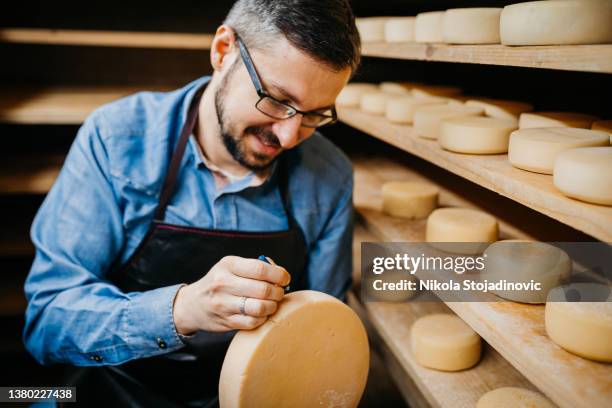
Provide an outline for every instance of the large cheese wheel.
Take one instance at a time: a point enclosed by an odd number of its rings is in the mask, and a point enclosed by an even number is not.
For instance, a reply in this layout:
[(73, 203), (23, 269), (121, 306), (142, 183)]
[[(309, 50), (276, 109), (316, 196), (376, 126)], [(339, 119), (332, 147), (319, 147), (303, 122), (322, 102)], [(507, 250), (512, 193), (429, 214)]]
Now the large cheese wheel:
[(612, 0), (549, 0), (527, 2), (506, 6), (501, 13), (500, 26), (501, 43), (507, 45), (553, 45), (612, 43)]
[(457, 316), (449, 314), (432, 314), (418, 319), (411, 327), (411, 348), (416, 361), (421, 365), (430, 368), (443, 371), (458, 371), (470, 368), (479, 361), (481, 353), (481, 340), (479, 335)]
[(437, 11), (433, 12), (428, 12), (417, 14), (415, 22), (415, 42), (429, 42), (434, 43), (439, 42), (443, 42), (443, 25), (444, 11)]
[(567, 112), (529, 112), (520, 114), (519, 123), (519, 129), (553, 127), (563, 127), (590, 128), (592, 124), (598, 118), (587, 114)]
[(472, 116), (480, 116), (485, 112), (482, 108), (471, 106), (458, 106), (449, 104), (447, 105), (439, 105), (419, 107), (413, 114), (414, 131), (418, 136), (429, 139), (437, 139), (439, 135), (439, 129), (441, 120), (459, 117)]
[(413, 83), (404, 81), (400, 82), (386, 81), (379, 84), (379, 89), (384, 92), (391, 94), (400, 95), (411, 95), (411, 91), (414, 85)]
[(396, 181), (384, 183), (382, 187), (383, 211), (392, 216), (410, 219), (422, 219), (427, 217), (437, 206), (438, 201), (439, 189), (433, 185), (421, 182), (405, 182)]
[(501, 8), (459, 8), (446, 10), (443, 22), (443, 37), (445, 43), (456, 44), (497, 44), (500, 42), (499, 27)]
[(374, 91), (365, 93), (361, 96), (361, 100), (360, 107), (363, 111), (371, 114), (380, 115), (384, 115), (386, 110), (386, 106), (388, 99), (392, 98), (393, 95), (380, 91)]
[(592, 124), (591, 129), (604, 131), (610, 134), (610, 142), (612, 145), (612, 120), (603, 120), (601, 121), (596, 121)]
[(415, 41), (415, 27), (416, 17), (392, 17), (387, 20), (385, 26), (385, 41), (390, 43), (403, 42), (411, 42)]
[(480, 272), (481, 279), (491, 282), (497, 282), (506, 281), (512, 283), (521, 283), (527, 285), (532, 281), (541, 285), (541, 290), (490, 290), (495, 294), (503, 298), (522, 303), (545, 303), (549, 291), (568, 278), (572, 269), (572, 261), (564, 250), (549, 244), (542, 242), (514, 240), (504, 240), (493, 243), (484, 251), (485, 260), (485, 269)]
[(507, 152), (509, 136), (512, 131), (516, 130), (517, 126), (516, 122), (511, 120), (490, 118), (486, 117), (471, 116), (465, 117), (446, 119), (441, 122), (438, 140), (441, 147), (447, 150), (460, 153), (477, 154), (497, 154)]
[(348, 83), (343, 89), (338, 96), (336, 100), (336, 106), (353, 107), (359, 107), (361, 102), (361, 96), (365, 93), (377, 91), (378, 87), (374, 84), (366, 83)]
[(545, 310), (545, 326), (547, 334), (551, 340), (569, 352), (591, 360), (612, 363), (612, 297), (609, 286), (592, 283), (573, 283), (568, 285), (555, 288), (549, 292)]
[(466, 208), (440, 208), (433, 211), (427, 219), (426, 232), (426, 241), (433, 247), (447, 252), (467, 254), (475, 254), (480, 253), (487, 247), (489, 243), (496, 241), (498, 237), (498, 224), (496, 219), (492, 216), (484, 212), (478, 210)]
[(554, 165), (553, 176), (554, 185), (564, 194), (570, 197), (593, 203), (612, 206), (612, 147), (588, 147), (568, 150), (558, 155)]
[(513, 166), (524, 170), (546, 174), (553, 174), (553, 169), (556, 157), (563, 151), (578, 147), (605, 146), (609, 145), (609, 135), (604, 132), (587, 129), (571, 128), (533, 128), (514, 131), (510, 136), (508, 159)]
[(367, 17), (365, 18), (357, 18), (355, 22), (361, 38), (362, 42), (381, 42), (385, 40), (385, 24), (389, 17)]
[(514, 387), (502, 387), (488, 392), (481, 397), (476, 404), (476, 408), (554, 408), (557, 406), (554, 404), (544, 396), (537, 392), (522, 388)]
[(438, 85), (425, 85), (415, 84), (413, 88), (413, 95), (418, 99), (425, 99), (441, 97), (450, 97), (460, 95), (462, 91), (461, 88), (456, 87), (452, 86)]
[(324, 293), (312, 291), (298, 291), (285, 296), (279, 305), (277, 312), (262, 325), (253, 330), (239, 331), (232, 341), (226, 355), (221, 372), (219, 386), (219, 402), (221, 408), (256, 407), (328, 407), (332, 406), (357, 407), (366, 383), (369, 366), (369, 346), (366, 332), (359, 318), (347, 305)]
[(484, 98), (480, 98), (476, 99), (470, 99), (465, 102), (466, 105), (482, 107), (485, 111), (485, 115), (491, 117), (501, 119), (506, 119), (518, 121), (520, 114), (533, 110), (533, 106), (531, 104), (522, 102), (515, 101)]
[(449, 103), (444, 99), (440, 98), (439, 100), (432, 99), (428, 100), (423, 100), (417, 99), (410, 95), (402, 96), (391, 98), (387, 101), (386, 108), (386, 118), (393, 123), (404, 124), (409, 124), (413, 123), (414, 112), (421, 107), (435, 105), (446, 105)]

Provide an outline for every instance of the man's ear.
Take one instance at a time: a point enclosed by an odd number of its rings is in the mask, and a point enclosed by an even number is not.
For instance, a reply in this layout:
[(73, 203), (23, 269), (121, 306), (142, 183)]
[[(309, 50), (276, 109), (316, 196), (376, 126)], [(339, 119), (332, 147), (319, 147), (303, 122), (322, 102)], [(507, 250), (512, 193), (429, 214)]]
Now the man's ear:
[(236, 48), (236, 37), (233, 29), (226, 25), (220, 25), (217, 29), (211, 45), (210, 55), (211, 61), (211, 65), (215, 71), (222, 71), (224, 65), (229, 65), (225, 63), (226, 57)]

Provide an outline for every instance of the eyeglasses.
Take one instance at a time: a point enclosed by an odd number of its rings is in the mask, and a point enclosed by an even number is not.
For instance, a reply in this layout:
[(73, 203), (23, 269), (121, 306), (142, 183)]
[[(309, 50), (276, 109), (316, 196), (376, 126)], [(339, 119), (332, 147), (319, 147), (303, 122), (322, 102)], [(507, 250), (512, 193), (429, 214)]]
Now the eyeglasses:
[(288, 119), (298, 114), (302, 114), (302, 119), (301, 126), (312, 128), (316, 128), (333, 123), (337, 121), (337, 114), (334, 106), (328, 109), (320, 111), (313, 111), (307, 112), (301, 111), (292, 106), (273, 97), (264, 90), (256, 70), (249, 53), (245, 45), (236, 33), (236, 40), (239, 46), (241, 56), (258, 95), (259, 99), (255, 106), (258, 110), (267, 116), (276, 119)]

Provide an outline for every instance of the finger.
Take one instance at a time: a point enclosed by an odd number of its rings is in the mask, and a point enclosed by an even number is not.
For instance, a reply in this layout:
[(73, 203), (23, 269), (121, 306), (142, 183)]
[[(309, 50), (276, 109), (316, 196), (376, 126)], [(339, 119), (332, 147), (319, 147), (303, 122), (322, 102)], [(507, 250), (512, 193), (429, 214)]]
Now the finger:
[(263, 317), (268, 316), (274, 313), (277, 309), (277, 301), (266, 300), (244, 297), (235, 297), (235, 303), (234, 313), (242, 314), (240, 307), (244, 304), (244, 311), (246, 315), (257, 317)]
[(237, 314), (233, 314), (235, 315), (228, 316), (226, 324), (233, 329), (248, 330), (253, 329), (259, 326), (264, 323), (267, 319), (267, 317), (256, 317), (247, 315)]
[(236, 257), (228, 257), (227, 261), (230, 271), (236, 275), (241, 277), (265, 281), (282, 286), (288, 285), (291, 279), (290, 274), (282, 267), (264, 262), (256, 259)]
[(280, 301), (284, 295), (284, 290), (282, 287), (274, 285), (268, 282), (236, 276), (234, 276), (229, 278), (230, 280), (227, 286), (227, 292), (235, 296), (275, 301)]

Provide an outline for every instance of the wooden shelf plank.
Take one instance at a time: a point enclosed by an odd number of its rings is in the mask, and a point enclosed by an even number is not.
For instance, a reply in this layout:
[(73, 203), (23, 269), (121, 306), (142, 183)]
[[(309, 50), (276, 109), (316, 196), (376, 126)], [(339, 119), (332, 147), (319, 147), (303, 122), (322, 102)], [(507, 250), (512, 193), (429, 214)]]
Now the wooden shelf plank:
[(84, 30), (60, 29), (18, 28), (2, 28), (0, 32), (0, 42), (11, 43), (42, 44), (88, 46), (122, 47), (141, 48), (169, 48), (182, 49), (209, 50), (214, 36), (210, 34), (153, 32)]
[[(544, 321), (544, 306), (497, 301), (488, 302), (448, 302), (447, 306), (471, 326), (475, 330), (512, 365), (551, 399), (563, 407), (579, 407), (606, 406), (612, 398), (612, 365), (587, 360), (571, 354), (554, 344), (545, 334)], [(367, 228), (383, 241), (401, 241), (425, 242), (425, 224), (424, 220), (414, 221), (402, 220), (384, 215), (381, 211), (380, 189), (383, 182), (392, 179), (384, 175), (373, 175), (369, 168), (373, 164), (354, 159), (355, 177), (355, 206)], [(416, 174), (404, 167), (403, 178), (409, 180), (414, 178)], [(493, 300), (493, 295), (482, 298)], [(380, 157), (375, 163), (385, 161)]]
[(362, 56), (400, 59), (496, 65), (578, 71), (605, 73), (612, 73), (612, 44), (585, 45), (545, 46), (531, 46), (511, 47), (498, 44), (492, 45), (457, 45), (425, 43), (392, 43), (377, 42), (362, 44)]
[(558, 192), (552, 182), (552, 176), (528, 172), (512, 167), (507, 159), (507, 155), (472, 155), (449, 152), (439, 147), (437, 141), (421, 138), (415, 135), (410, 126), (392, 124), (383, 117), (364, 113), (357, 109), (341, 108), (338, 113), (342, 121), (372, 136), (410, 153), (420, 157), (442, 168), (507, 197), (574, 228), (584, 232), (604, 242), (612, 242), (612, 207), (591, 204), (571, 199)]
[(60, 155), (54, 155), (50, 156), (38, 156), (16, 157), (5, 158), (0, 167), (0, 193), (5, 194), (46, 194), (49, 190), (60, 172), (64, 157)]
[[(0, 90), (0, 122), (16, 124), (52, 124), (75, 125), (81, 124), (92, 111), (102, 105), (123, 97), (146, 89), (133, 86), (114, 87), (106, 86), (74, 86), (72, 87), (50, 87), (28, 88), (7, 87)], [(158, 86), (153, 89), (163, 91), (171, 89), (169, 87)]]

